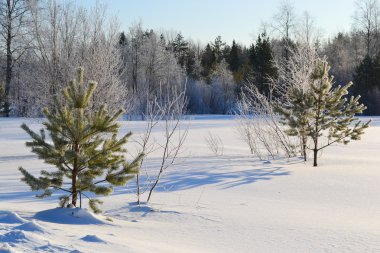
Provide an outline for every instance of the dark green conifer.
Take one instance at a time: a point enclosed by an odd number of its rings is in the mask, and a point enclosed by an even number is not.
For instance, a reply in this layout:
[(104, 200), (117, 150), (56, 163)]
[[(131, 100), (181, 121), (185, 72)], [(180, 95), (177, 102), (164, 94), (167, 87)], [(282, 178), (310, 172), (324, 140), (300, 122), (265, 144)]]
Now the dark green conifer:
[(178, 62), (181, 66), (181, 67), (185, 67), (186, 62), (188, 54), (189, 48), (188, 42), (185, 40), (181, 33), (178, 33), (176, 37), (172, 42), (171, 45), (173, 49), (174, 54)]
[(378, 96), (380, 88), (380, 54), (377, 54), (373, 59), (368, 56), (365, 57), (356, 69), (353, 77), (355, 86), (354, 84), (353, 89), (355, 95), (361, 94), (362, 98), (362, 101), (368, 105), (368, 108), (365, 112), (366, 115), (379, 115), (380, 111), (380, 107), (378, 103)]
[[(62, 191), (67, 193), (60, 197), (60, 206), (65, 207), (70, 203), (76, 207), (79, 198), (81, 208), (82, 195), (89, 199), (89, 205), (94, 212), (101, 212), (97, 206), (102, 201), (90, 197), (85, 193), (90, 192), (96, 195), (108, 195), (112, 193), (113, 187), (123, 185), (137, 173), (142, 154), (129, 164), (125, 157), (126, 151), (124, 147), (132, 133), (127, 134), (118, 139), (119, 125), (115, 122), (124, 111), (120, 110), (112, 116), (108, 112), (105, 104), (99, 110), (94, 112), (90, 110), (91, 98), (97, 83), (89, 81), (88, 85), (84, 85), (83, 69), (79, 68), (76, 80), (72, 81), (63, 92), (64, 98), (62, 103), (57, 102), (57, 109), (53, 112), (44, 109), (46, 120), (43, 124), (45, 128), (36, 133), (25, 124), (21, 126), (33, 139), (25, 144), (46, 163), (55, 166), (56, 170), (43, 170), (37, 178), (21, 167), (19, 169), (23, 175), (22, 181), (26, 182), (33, 191), (42, 191), (37, 197), (43, 198), (49, 196), (55, 191)], [(46, 138), (45, 129), (49, 132), (51, 140)]]
[(202, 73), (201, 73), (203, 78), (205, 79), (207, 83), (211, 83), (211, 75), (213, 70), (214, 70), (216, 63), (216, 58), (214, 53), (210, 45), (211, 44), (207, 44), (205, 49), (202, 55), (201, 59)]
[(270, 89), (269, 84), (271, 80), (277, 78), (277, 70), (274, 64), (274, 59), (269, 37), (267, 37), (265, 33), (260, 35), (259, 35), (257, 40), (255, 46), (252, 45), (249, 51), (249, 55), (250, 61), (252, 67), (254, 80), (254, 84), (258, 87), (259, 91), (269, 97)]
[(242, 64), (242, 50), (241, 46), (236, 43), (234, 39), (233, 41), (230, 52), (228, 57), (228, 61), (230, 69), (232, 72), (236, 72), (238, 71)]

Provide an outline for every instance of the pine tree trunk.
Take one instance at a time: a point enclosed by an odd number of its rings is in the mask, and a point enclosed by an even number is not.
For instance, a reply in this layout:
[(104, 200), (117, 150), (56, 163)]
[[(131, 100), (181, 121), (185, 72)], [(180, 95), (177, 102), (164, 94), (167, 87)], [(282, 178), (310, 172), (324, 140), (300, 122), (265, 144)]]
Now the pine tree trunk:
[(307, 161), (306, 146), (306, 141), (307, 137), (303, 136), (302, 137), (302, 151), (305, 163)]
[[(75, 156), (74, 160), (72, 174), (72, 202), (71, 204), (76, 207), (78, 196), (78, 191), (76, 185), (77, 181), (78, 167), (77, 159)], [(76, 144), (74, 144), (74, 150), (77, 154), (79, 150), (79, 148), (77, 144)]]
[(76, 181), (77, 177), (76, 172), (75, 173), (73, 169), (72, 182), (72, 202), (71, 204), (76, 207), (76, 206), (78, 195), (76, 187)]
[(316, 167), (317, 167), (317, 163), (318, 153), (319, 149), (318, 151), (318, 137), (313, 137), (314, 146), (313, 149), (313, 166)]
[(314, 151), (314, 159), (313, 166), (316, 167), (317, 167), (317, 160), (318, 150), (316, 149), (312, 150)]

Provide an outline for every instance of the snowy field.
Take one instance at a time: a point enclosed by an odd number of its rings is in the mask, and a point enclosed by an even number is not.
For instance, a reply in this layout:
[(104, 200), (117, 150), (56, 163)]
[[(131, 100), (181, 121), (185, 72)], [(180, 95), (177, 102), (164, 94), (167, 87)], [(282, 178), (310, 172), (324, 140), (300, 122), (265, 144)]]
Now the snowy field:
[[(26, 184), (20, 181), (21, 174), (17, 168), (22, 166), (36, 175), (42, 169), (50, 168), (37, 159), (24, 144), (29, 138), (19, 127), (24, 121), (37, 130), (41, 126), (37, 120), (17, 119), (0, 119), (0, 252), (153, 252), (157, 253), (232, 252), (380, 252), (380, 118), (375, 118), (372, 124), (360, 141), (351, 143), (347, 146), (339, 145), (330, 147), (323, 152), (317, 169), (297, 159), (266, 162), (250, 157), (248, 148), (239, 138), (236, 132), (236, 121), (227, 117), (198, 117), (192, 121), (181, 164), (171, 168), (166, 172), (149, 205), (140, 207), (135, 206), (134, 182), (129, 182), (127, 187), (116, 188), (112, 196), (104, 198), (103, 215), (99, 216), (92, 215), (84, 210), (54, 209), (57, 205), (57, 195), (43, 200), (36, 199)], [(209, 131), (221, 137), (224, 144), (224, 155), (217, 157), (208, 149), (205, 139)], [(123, 132), (131, 130), (137, 137), (145, 123), (124, 121)], [(158, 157), (154, 154), (146, 161), (148, 173), (155, 173)], [(134, 142), (127, 144), (133, 150)], [(161, 135), (155, 132), (156, 139)]]

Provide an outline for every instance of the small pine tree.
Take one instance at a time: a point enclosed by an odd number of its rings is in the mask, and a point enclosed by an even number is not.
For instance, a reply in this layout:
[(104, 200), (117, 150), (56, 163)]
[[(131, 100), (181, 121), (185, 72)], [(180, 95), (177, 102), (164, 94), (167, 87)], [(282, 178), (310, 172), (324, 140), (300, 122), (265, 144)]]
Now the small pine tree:
[(307, 148), (308, 136), (309, 132), (308, 129), (310, 121), (312, 104), (313, 102), (311, 96), (308, 96), (308, 92), (301, 88), (292, 87), (289, 92), (288, 97), (289, 103), (284, 104), (280, 103), (275, 104), (274, 108), (276, 112), (280, 113), (282, 117), (280, 122), (284, 125), (287, 125), (289, 128), (284, 131), (290, 136), (297, 136), (300, 138), (301, 148), (301, 152), (305, 162), (307, 159)]
[[(346, 144), (353, 140), (359, 140), (364, 131), (369, 125), (370, 121), (363, 123), (354, 116), (362, 113), (366, 108), (364, 105), (359, 103), (360, 96), (355, 97), (353, 96), (347, 101), (348, 89), (352, 86), (351, 82), (344, 86), (338, 86), (333, 89), (333, 77), (329, 76), (329, 71), (330, 67), (326, 61), (318, 60), (314, 70), (310, 77), (310, 87), (305, 91), (295, 87), (289, 90), (289, 105), (283, 107), (285, 108), (279, 111), (282, 116), (282, 122), (289, 126), (288, 134), (303, 137), (307, 136), (311, 138), (313, 145), (311, 149), (313, 150), (313, 166), (317, 166), (318, 152), (323, 149), (335, 143), (341, 143)], [(324, 136), (327, 137), (327, 143), (320, 144), (320, 138)]]
[[(102, 204), (100, 200), (88, 197), (85, 193), (90, 192), (96, 195), (109, 195), (113, 190), (113, 186), (122, 186), (137, 173), (142, 155), (139, 156), (129, 164), (125, 158), (126, 151), (124, 147), (132, 133), (125, 134), (122, 138), (118, 138), (119, 125), (115, 122), (123, 112), (123, 109), (110, 116), (105, 105), (95, 112), (90, 111), (90, 103), (92, 95), (96, 87), (96, 83), (90, 81), (87, 86), (83, 83), (83, 69), (79, 68), (76, 80), (72, 81), (63, 91), (64, 99), (62, 104), (57, 101), (57, 109), (53, 112), (43, 110), (47, 120), (43, 124), (50, 134), (51, 140), (46, 140), (45, 130), (41, 129), (39, 134), (34, 132), (24, 123), (21, 127), (31, 136), (32, 141), (26, 142), (27, 146), (43, 160), (48, 164), (54, 165), (58, 171), (41, 171), (41, 176), (37, 178), (21, 167), (19, 169), (23, 175), (22, 181), (26, 182), (33, 191), (44, 190), (37, 197), (43, 198), (49, 196), (55, 191), (60, 190), (68, 193), (60, 198), (60, 207), (68, 206), (71, 198), (71, 205), (77, 207), (78, 197), (82, 207), (82, 195), (88, 198), (90, 208), (95, 212), (101, 212), (96, 204)], [(64, 179), (69, 179), (69, 188), (64, 188)]]

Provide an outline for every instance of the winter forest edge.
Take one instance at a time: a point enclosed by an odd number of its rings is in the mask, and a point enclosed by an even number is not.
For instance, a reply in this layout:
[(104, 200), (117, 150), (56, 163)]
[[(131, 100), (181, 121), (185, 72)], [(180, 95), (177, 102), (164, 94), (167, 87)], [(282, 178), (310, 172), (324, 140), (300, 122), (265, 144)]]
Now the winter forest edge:
[[(360, 198), (360, 192), (372, 190), (380, 173), (372, 170), (378, 161), (368, 156), (354, 156), (360, 147), (370, 153), (375, 150), (365, 144), (379, 145), (375, 139), (380, 111), (380, 2), (376, 0), (356, 0), (350, 32), (340, 32), (329, 38), (323, 37), (315, 19), (307, 12), (297, 13), (291, 1), (281, 1), (271, 20), (263, 23), (251, 45), (224, 41), (222, 35), (207, 43), (195, 42), (180, 32), (148, 29), (139, 21), (123, 31), (117, 17), (110, 16), (103, 2), (98, 2), (91, 8), (81, 7), (74, 2), (54, 0), (0, 0), (0, 140), (3, 144), (0, 155), (0, 180), (9, 176), (10, 180), (0, 191), (4, 199), (0, 205), (0, 224), (6, 224), (0, 231), (0, 252), (94, 252), (90, 245), (96, 243), (103, 252), (143, 252), (250, 252), (254, 249), (264, 252), (277, 252), (289, 226), (300, 226), (295, 234), (308, 240), (325, 231), (332, 232), (319, 237), (309, 245), (302, 243), (287, 243), (284, 252), (340, 249), (344, 252), (380, 250), (376, 242), (378, 221), (370, 225), (370, 220), (377, 217), (375, 204)], [(356, 225), (348, 226), (345, 220), (328, 223), (324, 212), (309, 224), (307, 214), (298, 221), (290, 203), (306, 203), (307, 210), (315, 205), (336, 215), (350, 198), (339, 197), (346, 190), (352, 193), (352, 199), (365, 202), (361, 210), (353, 204), (341, 218), (350, 217), (353, 207), (369, 217), (364, 221), (354, 218)], [(251, 212), (257, 212), (258, 217), (266, 215), (265, 207), (281, 210), (280, 192), (289, 193), (283, 204), (290, 216), (271, 211), (277, 223), (263, 223), (258, 226), (266, 235), (281, 238), (275, 242), (257, 239), (254, 244), (248, 241), (259, 231), (253, 228), (261, 220), (254, 218), (245, 225), (243, 220)], [(188, 250), (175, 242), (165, 243), (165, 236), (160, 233), (157, 222), (161, 222), (175, 240), (189, 245)], [(131, 231), (141, 235), (150, 229), (148, 236), (156, 236), (155, 240), (145, 246)], [(82, 228), (72, 233), (77, 240), (71, 245), (67, 239), (71, 234), (65, 225), (82, 224)], [(241, 218), (233, 218), (223, 210), (224, 201), (231, 201), (230, 209), (241, 214)], [(314, 176), (325, 188), (300, 182)], [(321, 193), (310, 202), (301, 193), (315, 191)], [(364, 230), (364, 244), (357, 243), (355, 239), (359, 228)], [(351, 163), (368, 164), (361, 176)], [(324, 195), (328, 188), (332, 191), (337, 207)], [(369, 187), (356, 185), (355, 176), (369, 183)], [(104, 231), (90, 233), (92, 226), (104, 226)], [(342, 168), (349, 170), (346, 180), (340, 181)], [(132, 243), (123, 242), (119, 235), (131, 236)], [(294, 216), (294, 225), (281, 222)], [(59, 236), (51, 224), (56, 224), (63, 233)], [(211, 239), (209, 244), (200, 241), (202, 235)], [(32, 203), (30, 209), (19, 206), (24, 202)], [(248, 231), (246, 236), (236, 239), (241, 231)], [(269, 227), (283, 225), (272, 233)], [(172, 228), (182, 222), (185, 229)], [(231, 249), (225, 249), (227, 242), (233, 243)], [(250, 206), (245, 215), (240, 209)], [(189, 230), (198, 235), (185, 236)], [(253, 198), (260, 204), (251, 206)], [(343, 189), (329, 188), (340, 184)], [(219, 227), (214, 237), (213, 226)], [(326, 227), (318, 227), (318, 219)], [(8, 190), (15, 184), (15, 193)], [(252, 197), (247, 191), (258, 193)]]

